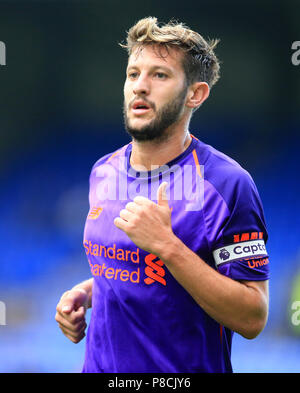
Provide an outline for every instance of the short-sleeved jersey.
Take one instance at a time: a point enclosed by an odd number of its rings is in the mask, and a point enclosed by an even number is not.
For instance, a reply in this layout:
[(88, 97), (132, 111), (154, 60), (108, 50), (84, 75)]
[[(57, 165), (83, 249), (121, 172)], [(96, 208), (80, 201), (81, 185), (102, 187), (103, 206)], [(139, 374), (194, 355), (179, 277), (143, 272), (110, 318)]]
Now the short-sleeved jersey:
[(89, 199), (90, 207), (85, 226), (83, 243), (93, 277), (92, 312), (86, 339), (86, 351), (83, 372), (166, 373), (232, 372), (231, 355), (232, 331), (222, 326), (209, 316), (171, 274), (162, 260), (136, 246), (125, 233), (114, 225), (114, 220), (123, 208), (138, 195), (142, 195), (156, 202), (156, 190), (163, 180), (169, 182), (167, 188), (173, 232), (190, 249), (212, 268), (234, 280), (269, 280), (269, 261), (266, 249), (267, 233), (262, 205), (257, 189), (250, 175), (237, 162), (210, 146), (193, 137), (189, 147), (176, 158), (164, 166), (148, 171), (136, 172), (130, 165), (131, 143), (97, 161), (91, 170)]

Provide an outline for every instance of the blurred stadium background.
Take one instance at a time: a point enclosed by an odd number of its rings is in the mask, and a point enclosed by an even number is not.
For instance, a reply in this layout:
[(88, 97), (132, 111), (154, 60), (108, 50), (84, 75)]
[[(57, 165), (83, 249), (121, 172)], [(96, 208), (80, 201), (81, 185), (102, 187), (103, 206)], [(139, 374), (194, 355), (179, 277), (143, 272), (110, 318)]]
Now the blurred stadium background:
[(0, 300), (6, 305), (6, 325), (0, 326), (0, 372), (77, 372), (81, 370), (85, 342), (75, 345), (63, 337), (54, 319), (56, 305), (62, 293), (80, 281), (91, 277), (82, 245), (82, 232), (88, 208), (88, 179), (91, 167), (98, 158), (130, 141), (123, 129), (122, 110), (122, 93), (127, 55), (118, 45), (125, 37), (125, 32), (140, 18), (151, 15), (164, 22), (172, 18), (179, 19), (208, 38), (221, 38), (217, 53), (222, 62), (222, 74), (209, 99), (195, 115), (190, 128), (194, 135), (239, 161), (252, 175), (258, 187), (264, 206), (269, 233), (268, 249), (271, 262), (270, 301), (269, 321), (263, 333), (255, 340), (249, 342), (236, 334), (233, 342), (232, 359), (235, 372), (300, 372), (300, 326), (292, 322), (292, 303), (300, 300), (299, 144), (300, 140), (300, 68), (291, 63), (292, 43), (300, 39), (300, 4), (298, 0), (272, 1), (265, 0), (193, 2), (188, 4), (183, 1), (122, 2), (113, 0), (109, 2), (95, 1), (0, 1), (0, 40), (6, 44), (6, 66), (0, 66), (0, 178), (1, 182), (0, 205), (1, 260), (0, 265)]

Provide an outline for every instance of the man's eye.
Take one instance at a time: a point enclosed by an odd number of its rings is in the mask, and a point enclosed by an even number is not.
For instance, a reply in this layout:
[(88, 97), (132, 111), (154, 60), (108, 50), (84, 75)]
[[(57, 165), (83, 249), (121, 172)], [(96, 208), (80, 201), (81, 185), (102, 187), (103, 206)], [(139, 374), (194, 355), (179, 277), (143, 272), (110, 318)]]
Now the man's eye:
[(128, 76), (130, 79), (133, 79), (137, 77), (137, 72), (131, 72), (133, 73), (129, 73)]
[(157, 72), (155, 75), (158, 79), (163, 79), (167, 78), (167, 75), (166, 74), (161, 72)]

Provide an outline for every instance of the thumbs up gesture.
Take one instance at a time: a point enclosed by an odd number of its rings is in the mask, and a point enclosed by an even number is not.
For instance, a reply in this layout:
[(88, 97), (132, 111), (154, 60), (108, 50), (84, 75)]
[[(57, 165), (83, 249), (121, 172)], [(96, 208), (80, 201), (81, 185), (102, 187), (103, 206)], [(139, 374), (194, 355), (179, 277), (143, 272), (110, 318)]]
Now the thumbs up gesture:
[(156, 203), (160, 206), (163, 206), (169, 209), (169, 207), (166, 190), (167, 188), (167, 184), (166, 182), (162, 182), (157, 191), (157, 199), (158, 203)]
[(159, 257), (161, 252), (175, 235), (172, 230), (171, 223), (171, 208), (169, 207), (166, 190), (167, 186), (167, 182), (163, 182), (159, 187), (157, 191), (157, 204), (147, 198), (138, 195), (132, 202), (127, 203), (126, 207), (120, 211), (120, 216), (114, 219), (115, 226), (124, 231), (135, 244), (140, 248)]

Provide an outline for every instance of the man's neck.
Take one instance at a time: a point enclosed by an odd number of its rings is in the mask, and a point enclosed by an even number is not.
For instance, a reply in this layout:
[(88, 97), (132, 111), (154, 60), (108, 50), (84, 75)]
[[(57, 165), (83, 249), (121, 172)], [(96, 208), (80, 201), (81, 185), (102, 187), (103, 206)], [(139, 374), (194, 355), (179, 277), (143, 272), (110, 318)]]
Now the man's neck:
[(130, 159), (130, 163), (132, 167), (136, 170), (146, 170), (150, 171), (157, 167), (161, 166), (169, 162), (177, 157), (181, 154), (187, 149), (191, 142), (192, 138), (188, 130), (184, 130), (186, 131), (180, 133), (176, 133), (172, 135), (167, 139), (163, 141), (158, 143), (153, 141), (143, 142), (139, 142), (133, 139), (132, 146), (132, 150)]

